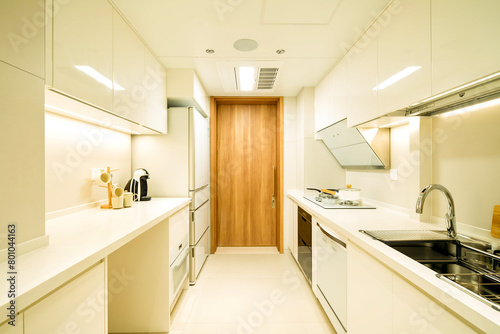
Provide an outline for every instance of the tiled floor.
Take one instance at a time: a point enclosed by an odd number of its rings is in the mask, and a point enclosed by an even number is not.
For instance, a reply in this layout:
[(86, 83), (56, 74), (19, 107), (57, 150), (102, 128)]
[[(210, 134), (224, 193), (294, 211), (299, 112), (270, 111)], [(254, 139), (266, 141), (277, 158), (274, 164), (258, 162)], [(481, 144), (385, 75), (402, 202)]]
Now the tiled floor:
[(269, 333), (278, 334), (282, 333), (291, 334), (324, 334), (335, 333), (314, 296), (309, 285), (290, 254), (237, 253), (232, 254), (225, 252), (210, 255), (199, 277), (196, 285), (191, 287), (182, 297), (173, 314), (171, 334), (252, 334)]

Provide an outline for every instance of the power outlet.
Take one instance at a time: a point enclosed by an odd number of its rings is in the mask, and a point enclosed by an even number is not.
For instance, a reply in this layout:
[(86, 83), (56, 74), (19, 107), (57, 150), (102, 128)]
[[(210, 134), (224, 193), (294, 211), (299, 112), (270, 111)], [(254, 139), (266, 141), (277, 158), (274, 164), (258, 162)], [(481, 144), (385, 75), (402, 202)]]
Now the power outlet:
[(91, 181), (95, 181), (99, 176), (101, 173), (101, 169), (99, 168), (91, 168)]
[(398, 177), (398, 173), (397, 169), (390, 169), (390, 180), (395, 181), (397, 181)]

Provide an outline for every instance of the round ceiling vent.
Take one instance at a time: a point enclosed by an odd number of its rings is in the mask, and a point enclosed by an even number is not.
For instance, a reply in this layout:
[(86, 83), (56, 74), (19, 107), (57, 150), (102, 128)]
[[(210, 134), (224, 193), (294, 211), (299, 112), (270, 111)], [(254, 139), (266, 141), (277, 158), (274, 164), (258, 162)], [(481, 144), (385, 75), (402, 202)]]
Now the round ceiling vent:
[(255, 50), (258, 46), (258, 44), (255, 40), (249, 39), (241, 39), (236, 41), (235, 41), (233, 45), (236, 50), (240, 51), (247, 52)]

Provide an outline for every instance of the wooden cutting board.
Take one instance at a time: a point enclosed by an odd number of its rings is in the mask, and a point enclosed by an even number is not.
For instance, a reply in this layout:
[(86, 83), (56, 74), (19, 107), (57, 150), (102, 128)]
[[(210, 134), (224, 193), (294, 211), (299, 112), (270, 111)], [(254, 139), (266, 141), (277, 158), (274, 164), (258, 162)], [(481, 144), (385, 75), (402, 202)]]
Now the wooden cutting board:
[(491, 234), (493, 237), (500, 238), (500, 205), (495, 205), (494, 208), (493, 213), (491, 230)]

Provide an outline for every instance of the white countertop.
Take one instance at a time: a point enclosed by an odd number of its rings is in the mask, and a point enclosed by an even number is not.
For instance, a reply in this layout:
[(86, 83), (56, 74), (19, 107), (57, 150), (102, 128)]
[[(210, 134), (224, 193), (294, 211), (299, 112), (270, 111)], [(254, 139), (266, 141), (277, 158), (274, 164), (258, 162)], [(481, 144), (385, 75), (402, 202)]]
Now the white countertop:
[(487, 305), (448, 283), (436, 277), (435, 272), (402, 254), (379, 241), (373, 239), (358, 230), (377, 230), (388, 229), (401, 230), (422, 229), (445, 230), (445, 226), (438, 226), (434, 224), (423, 223), (410, 219), (407, 214), (380, 207), (373, 209), (356, 209), (346, 210), (324, 209), (308, 200), (303, 198), (303, 193), (299, 191), (288, 191), (288, 197), (309, 213), (334, 231), (338, 233), (350, 242), (355, 244), (387, 266), (393, 271), (448, 307), (456, 313), (486, 333), (500, 333), (500, 312), (496, 311)]
[[(94, 208), (51, 220), (46, 221), (46, 232), (49, 236), (49, 245), (18, 257), (16, 268), (18, 278), (16, 308), (18, 312), (22, 310), (51, 291), (133, 239), (189, 204), (190, 198), (155, 198), (147, 202), (134, 203), (132, 207), (118, 210)], [(8, 284), (6, 280), (2, 279), (0, 285), (0, 304), (5, 316), (9, 300), (7, 296)], [(5, 275), (8, 271), (6, 262), (1, 262), (0, 267), (1, 272)]]

